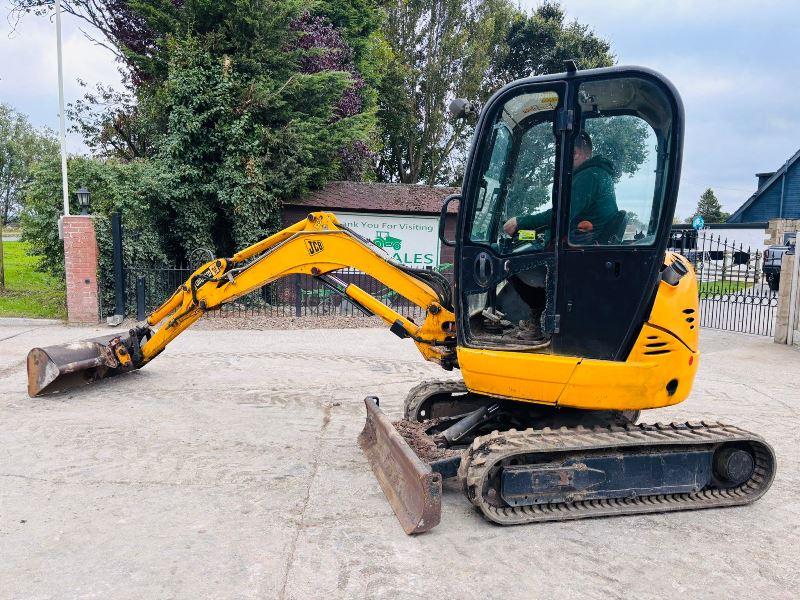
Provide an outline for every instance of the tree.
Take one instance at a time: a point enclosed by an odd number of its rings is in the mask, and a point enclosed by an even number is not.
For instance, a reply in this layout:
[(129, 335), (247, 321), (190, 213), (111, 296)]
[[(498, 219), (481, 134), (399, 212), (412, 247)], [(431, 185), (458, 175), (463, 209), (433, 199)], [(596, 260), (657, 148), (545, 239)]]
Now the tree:
[(445, 0), (398, 0), (384, 3), (388, 23), (383, 29), (386, 41), (385, 70), (379, 86), (378, 118), (382, 147), (377, 157), (376, 173), (382, 180), (409, 183), (458, 183), (473, 127), (463, 121), (452, 125), (444, 114), (447, 102), (454, 97), (466, 97), (480, 104), (504, 84), (518, 78), (563, 71), (564, 59), (575, 58), (582, 68), (612, 65), (614, 59), (607, 42), (597, 37), (587, 26), (567, 21), (564, 11), (557, 3), (546, 2), (530, 14), (521, 12), (506, 0), (476, 0), (468, 3)]
[[(163, 224), (173, 249), (182, 259), (196, 247), (208, 248), (224, 256), (259, 239), (278, 227), (280, 200), (302, 195), (309, 189), (336, 176), (340, 170), (339, 151), (365, 139), (370, 117), (359, 112), (359, 102), (343, 93), (352, 85), (349, 72), (316, 70), (320, 65), (304, 62), (300, 70), (268, 71), (252, 74), (241, 71), (234, 57), (217, 57), (197, 38), (175, 41), (171, 48), (170, 75), (163, 92), (170, 124), (155, 160), (162, 169), (164, 196)], [(309, 57), (321, 54), (297, 50)], [(283, 53), (287, 39), (276, 50)], [(296, 43), (303, 45), (303, 36)]]
[[(132, 92), (120, 90), (98, 83), (95, 90), (85, 93), (83, 97), (67, 106), (66, 115), (72, 123), (70, 130), (79, 134), (95, 156), (118, 158), (122, 160), (131, 160), (153, 156), (159, 134), (165, 126), (160, 106), (154, 104), (154, 99), (144, 93), (137, 99)], [(85, 87), (85, 83), (79, 80), (80, 84)]]
[[(102, 33), (99, 42), (111, 48), (119, 59), (127, 89), (123, 94), (100, 87), (72, 107), (72, 114), (91, 148), (102, 156), (128, 161), (151, 160), (153, 181), (161, 193), (161, 203), (148, 205), (172, 259), (183, 261), (194, 248), (203, 247), (225, 256), (277, 229), (281, 202), (323, 185), (329, 178), (360, 178), (371, 159), (369, 144), (374, 126), (373, 97), (358, 65), (370, 65), (371, 33), (378, 22), (378, 13), (370, 0), (347, 2), (329, 0), (311, 4), (298, 0), (228, 0), (224, 2), (180, 2), (169, 0), (75, 0), (63, 3), (67, 11), (95, 26)], [(14, 0), (17, 10), (47, 13), (53, 8), (48, 0)]]
[(686, 219), (686, 223), (691, 223), (695, 216), (702, 216), (706, 223), (720, 223), (724, 222), (730, 217), (730, 213), (723, 211), (720, 203), (712, 189), (708, 188), (703, 193), (700, 198), (694, 215)]
[[(63, 11), (87, 23), (100, 33), (98, 37), (83, 31), (90, 40), (112, 52), (121, 65), (128, 82), (135, 88), (159, 76), (163, 77), (166, 67), (163, 52), (166, 40), (162, 33), (188, 24), (180, 18), (187, 14), (198, 17), (197, 27), (206, 27), (213, 23), (214, 11), (203, 5), (220, 3), (190, 2), (187, 8), (184, 1), (156, 0), (64, 0), (61, 5)], [(12, 16), (19, 18), (26, 13), (49, 17), (54, 10), (54, 2), (50, 0), (10, 0)]]
[(465, 96), (476, 99), (485, 97), (484, 81), (515, 11), (511, 3), (504, 0), (465, 2), (458, 0), (397, 0), (382, 3), (388, 17), (382, 29), (385, 41), (383, 60), (385, 67), (378, 89), (378, 115), (382, 147), (377, 157), (376, 169), (380, 180), (408, 183), (425, 181), (429, 184), (445, 182), (452, 178), (446, 160), (458, 142), (466, 137), (464, 122), (453, 126), (448, 122), (445, 112), (447, 100), (456, 96)]
[(4, 104), (0, 104), (0, 290), (5, 290), (5, 282), (2, 234), (3, 226), (8, 224), (10, 218), (16, 217), (21, 203), (22, 195), (30, 182), (35, 164), (49, 156), (55, 155), (57, 151), (56, 143), (51, 133), (47, 131), (38, 131), (32, 127), (26, 118)]
[(589, 27), (576, 21), (567, 22), (565, 12), (557, 2), (546, 1), (530, 14), (520, 13), (516, 15), (510, 25), (505, 38), (505, 44), (492, 71), (493, 85), (496, 88), (514, 79), (564, 71), (564, 60), (574, 58), (582, 69), (610, 66), (615, 62), (609, 42), (597, 37)]
[(0, 104), (0, 224), (5, 225), (18, 214), (25, 188), (31, 182), (33, 166), (37, 163), (58, 153), (57, 141), (51, 131), (46, 130), (38, 131), (28, 122), (27, 118), (15, 111), (7, 105)]

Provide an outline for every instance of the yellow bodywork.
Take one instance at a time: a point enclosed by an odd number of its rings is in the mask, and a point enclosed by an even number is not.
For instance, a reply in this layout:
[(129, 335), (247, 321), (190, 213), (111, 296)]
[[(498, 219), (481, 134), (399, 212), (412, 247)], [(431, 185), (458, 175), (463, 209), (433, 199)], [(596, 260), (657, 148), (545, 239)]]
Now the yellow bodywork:
[(541, 353), (525, 353), (458, 347), (457, 352), (459, 365), (468, 388), (473, 391), (516, 400), (558, 405), (586, 409), (638, 410), (668, 406), (685, 400), (691, 388), (698, 364), (698, 306), (697, 283), (691, 264), (677, 254), (668, 253), (664, 264), (680, 259), (690, 269), (690, 276), (682, 277), (675, 287), (661, 280), (650, 315), (625, 362), (558, 356)]
[[(682, 259), (691, 272), (674, 286), (661, 281), (649, 316), (625, 362), (561, 356), (537, 352), (456, 347), (457, 361), (467, 387), (474, 392), (516, 400), (588, 409), (621, 410), (656, 408), (680, 402), (689, 394), (697, 366), (697, 284), (691, 265), (678, 255), (667, 253), (665, 264)], [(418, 325), (351, 283), (343, 291), (349, 298), (383, 319), (387, 324), (402, 327), (402, 334), (412, 338), (425, 359), (442, 363), (445, 357), (452, 358), (455, 335), (455, 315), (441, 304), (436, 292), (424, 282), (405, 272), (369, 243), (342, 227), (331, 213), (311, 213), (308, 218), (226, 259), (218, 259), (200, 267), (167, 301), (147, 318), (148, 325), (158, 328), (142, 348), (144, 363), (152, 359), (173, 339), (205, 313), (277, 279), (291, 274), (324, 275), (349, 266), (369, 274), (426, 311), (425, 321)]]

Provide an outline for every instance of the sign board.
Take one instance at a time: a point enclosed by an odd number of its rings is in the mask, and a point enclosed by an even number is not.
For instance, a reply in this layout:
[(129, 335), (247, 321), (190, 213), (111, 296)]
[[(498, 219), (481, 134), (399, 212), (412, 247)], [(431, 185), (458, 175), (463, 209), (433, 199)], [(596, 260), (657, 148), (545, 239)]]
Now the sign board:
[(385, 215), (373, 213), (349, 213), (335, 212), (335, 216), (342, 223), (386, 251), (392, 259), (413, 268), (438, 268), (439, 262), (438, 216), (404, 215)]
[(704, 220), (704, 218), (700, 215), (698, 215), (693, 218), (692, 223), (692, 227), (696, 230), (700, 231), (699, 230), (703, 229), (705, 225)]

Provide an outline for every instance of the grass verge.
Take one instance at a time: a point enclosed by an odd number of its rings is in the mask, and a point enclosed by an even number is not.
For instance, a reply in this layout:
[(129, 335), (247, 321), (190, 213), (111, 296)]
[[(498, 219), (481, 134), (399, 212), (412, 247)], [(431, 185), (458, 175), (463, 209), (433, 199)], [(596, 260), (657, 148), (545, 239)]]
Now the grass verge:
[(718, 281), (705, 281), (699, 283), (699, 292), (702, 294), (727, 294), (734, 293), (753, 286), (753, 281), (747, 282), (724, 280), (720, 280)]
[(5, 272), (5, 290), (0, 292), (0, 317), (21, 317), (66, 319), (66, 304), (64, 283), (48, 274), (36, 270), (38, 263), (38, 257), (27, 254), (27, 244), (19, 241), (14, 242), (4, 241), (3, 245)]

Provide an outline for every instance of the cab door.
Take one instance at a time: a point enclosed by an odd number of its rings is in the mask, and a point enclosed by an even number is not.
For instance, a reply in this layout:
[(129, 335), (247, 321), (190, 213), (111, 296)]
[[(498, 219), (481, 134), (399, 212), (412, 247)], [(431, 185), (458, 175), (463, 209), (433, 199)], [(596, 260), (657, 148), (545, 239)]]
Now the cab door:
[[(559, 253), (559, 272), (556, 312), (559, 323), (559, 334), (553, 341), (553, 351), (557, 354), (609, 360), (625, 360), (650, 310), (656, 291), (676, 201), (682, 145), (682, 109), (677, 94), (670, 84), (655, 74), (636, 70), (614, 69), (598, 75), (575, 79), (570, 85), (575, 122), (566, 145), (572, 158), (565, 169)], [(589, 158), (579, 151), (587, 139), (592, 143)]]
[[(566, 83), (555, 78), (540, 83), (522, 81), (504, 88), (489, 101), (481, 116), (466, 172), (459, 221), (459, 242), (456, 254), (457, 298), (459, 305), (459, 346), (473, 348), (544, 350), (557, 330), (555, 318), (558, 271), (558, 205), (561, 166), (563, 161)], [(532, 216), (535, 222), (512, 232), (506, 224), (514, 217)]]

